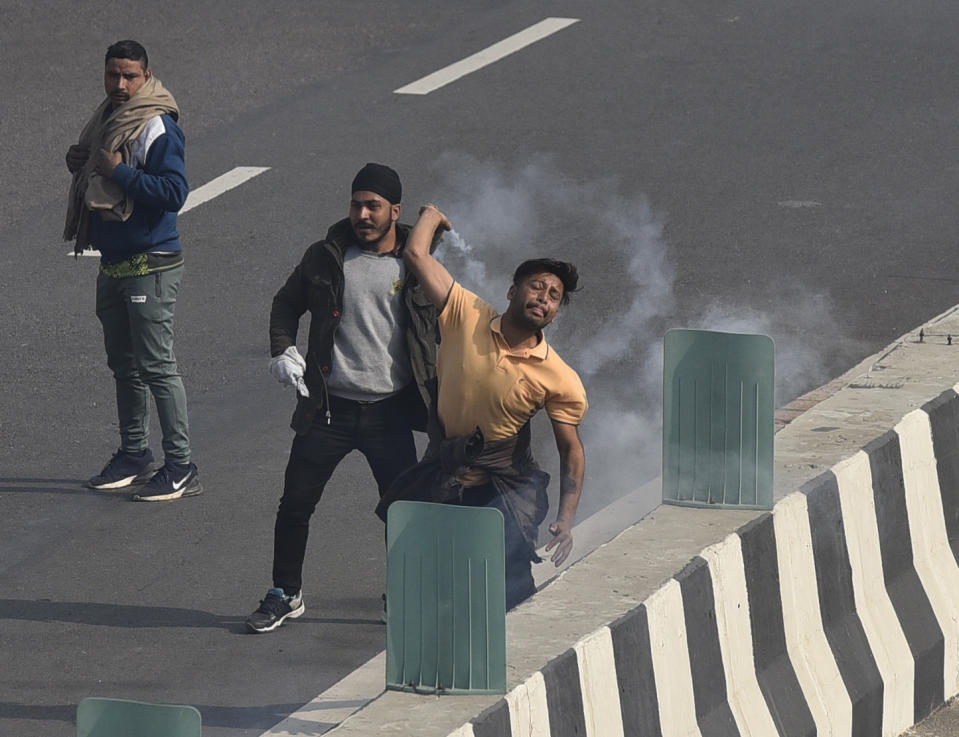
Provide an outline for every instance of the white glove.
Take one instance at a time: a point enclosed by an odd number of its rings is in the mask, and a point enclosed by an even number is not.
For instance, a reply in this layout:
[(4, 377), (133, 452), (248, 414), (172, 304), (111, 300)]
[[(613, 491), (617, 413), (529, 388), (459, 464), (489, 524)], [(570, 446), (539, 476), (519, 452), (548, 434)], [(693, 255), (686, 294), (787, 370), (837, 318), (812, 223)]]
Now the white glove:
[(271, 374), (277, 381), (286, 386), (294, 387), (301, 396), (309, 398), (309, 393), (304, 380), (304, 375), (306, 368), (306, 362), (299, 353), (296, 346), (290, 346), (280, 355), (271, 358), (269, 370)]

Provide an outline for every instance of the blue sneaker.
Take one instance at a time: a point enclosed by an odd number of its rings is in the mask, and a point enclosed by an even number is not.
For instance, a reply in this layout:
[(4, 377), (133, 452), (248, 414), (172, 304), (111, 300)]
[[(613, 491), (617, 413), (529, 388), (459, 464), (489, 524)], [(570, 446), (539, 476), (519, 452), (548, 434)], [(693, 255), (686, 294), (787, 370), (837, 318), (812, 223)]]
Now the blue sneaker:
[(86, 486), (93, 489), (104, 490), (124, 488), (137, 483), (141, 483), (150, 479), (156, 470), (152, 452), (148, 448), (138, 454), (129, 453), (122, 450), (118, 450), (97, 476), (93, 477), (87, 481)]
[(167, 463), (131, 498), (135, 501), (167, 501), (200, 494), (203, 489), (199, 481), (197, 467), (194, 463), (182, 464)]
[(252, 613), (246, 621), (247, 628), (253, 633), (263, 633), (275, 630), (288, 618), (296, 618), (302, 615), (306, 609), (300, 592), (288, 597), (281, 588), (271, 588), (256, 611)]

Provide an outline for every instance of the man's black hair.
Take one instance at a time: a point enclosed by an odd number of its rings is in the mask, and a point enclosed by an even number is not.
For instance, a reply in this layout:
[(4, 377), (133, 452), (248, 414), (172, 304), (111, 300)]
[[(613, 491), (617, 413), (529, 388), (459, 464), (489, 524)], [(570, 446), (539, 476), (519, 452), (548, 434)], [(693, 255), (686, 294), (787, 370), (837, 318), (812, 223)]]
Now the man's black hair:
[(570, 293), (577, 291), (578, 277), (578, 271), (574, 264), (549, 258), (529, 259), (518, 266), (513, 276), (513, 284), (518, 284), (524, 279), (532, 275), (542, 273), (552, 273), (560, 279), (564, 287), (564, 291), (561, 301), (562, 306), (568, 304)]
[(121, 40), (108, 47), (105, 57), (105, 63), (114, 58), (123, 59), (127, 59), (140, 62), (143, 69), (145, 70), (149, 68), (146, 49), (139, 43), (133, 40)]

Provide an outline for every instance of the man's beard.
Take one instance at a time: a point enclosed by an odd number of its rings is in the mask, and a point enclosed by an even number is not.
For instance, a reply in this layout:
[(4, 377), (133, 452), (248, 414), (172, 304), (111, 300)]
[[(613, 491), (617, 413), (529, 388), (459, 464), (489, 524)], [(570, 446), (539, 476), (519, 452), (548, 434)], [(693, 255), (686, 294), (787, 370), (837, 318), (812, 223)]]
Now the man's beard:
[(538, 317), (530, 314), (525, 308), (512, 316), (515, 322), (525, 328), (538, 333), (548, 326), (551, 322), (548, 316)]
[[(380, 232), (375, 225), (370, 229), (363, 231), (364, 235), (357, 231), (356, 225), (353, 229), (354, 236), (361, 247), (367, 250), (378, 247), (381, 242), (386, 238), (390, 231), (390, 226), (388, 225)], [(372, 240), (367, 237), (371, 231), (378, 234)]]

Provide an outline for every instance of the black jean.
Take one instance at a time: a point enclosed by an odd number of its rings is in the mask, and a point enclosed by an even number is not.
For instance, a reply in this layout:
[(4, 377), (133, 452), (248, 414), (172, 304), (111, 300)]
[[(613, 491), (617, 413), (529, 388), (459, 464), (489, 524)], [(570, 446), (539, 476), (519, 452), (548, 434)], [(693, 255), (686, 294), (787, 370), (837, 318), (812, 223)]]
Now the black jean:
[(324, 413), (317, 413), (317, 419), (306, 434), (295, 436), (285, 474), (284, 490), (276, 517), (274, 534), (273, 585), (290, 594), (300, 591), (302, 584), (302, 571), (309, 530), (309, 521), (335, 468), (346, 455), (355, 449), (363, 453), (373, 474), (381, 497), (400, 472), (416, 463), (416, 450), (402, 393), (376, 403), (363, 403), (331, 396), (331, 423), (327, 425)]
[(463, 490), (462, 501), (458, 498), (449, 503), (473, 507), (486, 507), (499, 509), (504, 518), (505, 568), (506, 582), (506, 609), (508, 610), (535, 594), (535, 585), (531, 567), (531, 550), (520, 528), (512, 514), (506, 507), (501, 494), (489, 483), (474, 487), (468, 487)]

